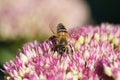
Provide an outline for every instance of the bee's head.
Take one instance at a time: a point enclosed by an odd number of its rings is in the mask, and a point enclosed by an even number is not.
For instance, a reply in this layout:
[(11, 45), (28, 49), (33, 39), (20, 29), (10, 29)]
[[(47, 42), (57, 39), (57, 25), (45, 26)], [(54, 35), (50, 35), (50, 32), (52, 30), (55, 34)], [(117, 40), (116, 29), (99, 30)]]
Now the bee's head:
[(68, 44), (66, 39), (62, 39), (59, 41), (59, 45), (64, 46), (66, 46)]
[(62, 54), (66, 51), (66, 47), (62, 46), (60, 47), (58, 47), (57, 50), (60, 54)]

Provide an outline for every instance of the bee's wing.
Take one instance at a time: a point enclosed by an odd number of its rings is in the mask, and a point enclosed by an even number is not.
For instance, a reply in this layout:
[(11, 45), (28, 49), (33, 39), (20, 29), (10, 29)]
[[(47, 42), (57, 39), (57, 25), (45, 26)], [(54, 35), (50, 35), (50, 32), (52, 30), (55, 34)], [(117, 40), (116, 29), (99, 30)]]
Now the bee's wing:
[(54, 25), (51, 23), (50, 22), (49, 27), (50, 29), (55, 36), (56, 32), (54, 31), (57, 31), (52, 29), (54, 29)]

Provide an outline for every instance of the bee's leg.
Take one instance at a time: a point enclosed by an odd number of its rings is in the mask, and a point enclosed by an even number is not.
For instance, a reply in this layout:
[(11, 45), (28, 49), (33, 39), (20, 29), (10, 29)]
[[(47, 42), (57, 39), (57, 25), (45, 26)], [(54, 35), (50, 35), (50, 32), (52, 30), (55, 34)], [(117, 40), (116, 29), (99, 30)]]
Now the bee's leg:
[(66, 53), (69, 54), (69, 50), (67, 46), (66, 49)]
[(49, 38), (49, 39), (52, 43), (55, 48), (56, 44), (56, 36), (54, 35)]
[(55, 52), (57, 48), (56, 43), (56, 36), (54, 35), (52, 36), (48, 39), (52, 42), (53, 46), (51, 50)]
[(72, 46), (69, 44), (72, 54), (74, 50)]
[(66, 52), (67, 54), (72, 53), (73, 55), (73, 51), (74, 51), (72, 46), (69, 44), (70, 45), (66, 47)]
[(66, 47), (66, 52), (69, 58), (71, 59), (71, 55), (68, 53), (72, 53), (70, 51), (70, 47)]
[(56, 36), (54, 35), (50, 37), (49, 36), (49, 40), (52, 40), (56, 38)]
[(62, 57), (62, 56), (60, 53), (60, 61)]
[(59, 52), (57, 52), (61, 55), (59, 55), (60, 57), (60, 61), (63, 55), (63, 53)]

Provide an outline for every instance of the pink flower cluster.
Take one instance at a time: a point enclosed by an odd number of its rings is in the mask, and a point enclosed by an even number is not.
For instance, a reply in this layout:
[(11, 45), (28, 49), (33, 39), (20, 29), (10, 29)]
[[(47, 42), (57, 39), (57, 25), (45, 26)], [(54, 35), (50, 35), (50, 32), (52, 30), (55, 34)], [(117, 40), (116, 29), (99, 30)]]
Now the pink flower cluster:
[(89, 26), (78, 28), (73, 29), (69, 32), (70, 38), (71, 38), (69, 43), (71, 44), (74, 49), (73, 53), (66, 54), (65, 52), (62, 57), (63, 58), (59, 58), (60, 54), (57, 52), (52, 51), (53, 45), (51, 41), (45, 41), (41, 43), (36, 41), (24, 45), (22, 50), (17, 53), (19, 53), (14, 60), (7, 62), (4, 64), (5, 72), (5, 79), (8, 80), (120, 80), (120, 29), (119, 25), (105, 24), (101, 24), (101, 26)]

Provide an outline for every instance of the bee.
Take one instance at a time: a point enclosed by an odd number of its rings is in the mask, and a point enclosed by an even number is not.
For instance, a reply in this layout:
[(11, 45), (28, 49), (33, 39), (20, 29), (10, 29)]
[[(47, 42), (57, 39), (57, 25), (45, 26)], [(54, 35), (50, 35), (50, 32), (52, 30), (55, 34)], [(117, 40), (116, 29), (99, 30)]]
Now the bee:
[[(64, 25), (61, 23), (60, 22), (57, 26), (57, 34), (50, 37), (51, 41), (52, 39), (54, 44), (53, 50), (56, 51), (62, 56), (64, 52), (65, 54), (65, 51), (68, 55), (70, 50), (72, 53), (73, 51), (72, 47), (69, 43), (69, 37), (68, 32)], [(53, 32), (53, 31), (52, 30), (52, 32)]]

